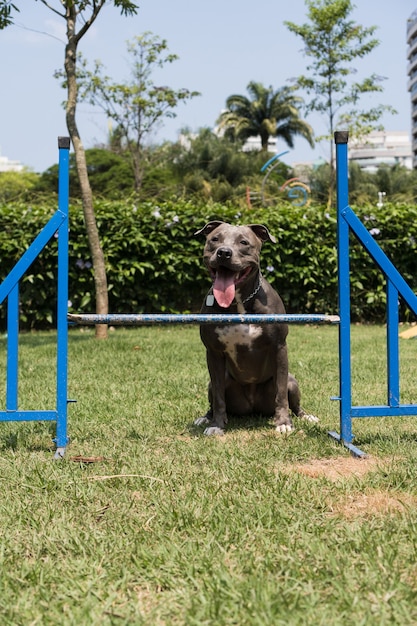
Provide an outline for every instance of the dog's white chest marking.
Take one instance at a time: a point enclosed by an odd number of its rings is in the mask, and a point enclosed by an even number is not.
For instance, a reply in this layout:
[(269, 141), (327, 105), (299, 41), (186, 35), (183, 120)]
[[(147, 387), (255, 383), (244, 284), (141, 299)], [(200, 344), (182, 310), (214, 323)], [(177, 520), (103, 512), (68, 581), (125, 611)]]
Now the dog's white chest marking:
[(241, 346), (250, 348), (254, 340), (262, 335), (262, 327), (252, 324), (238, 324), (240, 325), (235, 325), (216, 328), (215, 331), (219, 340), (224, 347), (226, 353), (233, 362), (236, 368), (239, 369), (238, 354), (238, 347)]

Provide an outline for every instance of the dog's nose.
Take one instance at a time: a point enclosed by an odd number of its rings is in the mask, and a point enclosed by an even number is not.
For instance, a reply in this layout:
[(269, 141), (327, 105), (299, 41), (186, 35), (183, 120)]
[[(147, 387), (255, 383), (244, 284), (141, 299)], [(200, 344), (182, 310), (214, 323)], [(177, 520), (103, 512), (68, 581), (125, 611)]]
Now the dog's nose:
[(232, 256), (232, 251), (230, 248), (226, 247), (222, 247), (217, 250), (217, 258), (222, 259), (230, 259)]

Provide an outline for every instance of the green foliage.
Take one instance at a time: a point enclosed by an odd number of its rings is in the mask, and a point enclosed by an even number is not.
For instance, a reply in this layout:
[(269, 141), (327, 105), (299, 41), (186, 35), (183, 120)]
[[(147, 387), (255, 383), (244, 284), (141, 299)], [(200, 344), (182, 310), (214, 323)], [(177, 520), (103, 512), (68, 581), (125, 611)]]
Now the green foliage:
[(326, 121), (327, 133), (316, 140), (325, 139), (330, 142), (330, 162), (333, 168), (334, 158), (333, 132), (338, 128), (349, 129), (351, 136), (359, 137), (367, 134), (373, 129), (379, 128), (378, 123), (383, 113), (387, 111), (395, 113), (394, 109), (387, 105), (375, 105), (363, 110), (358, 104), (362, 97), (382, 91), (381, 77), (376, 74), (357, 80), (358, 60), (371, 53), (373, 49), (379, 45), (379, 41), (373, 37), (376, 27), (364, 27), (349, 19), (354, 6), (350, 0), (306, 0), (309, 21), (301, 25), (290, 22), (284, 22), (290, 31), (302, 39), (305, 47), (303, 52), (307, 58), (306, 74), (296, 78), (296, 85), (308, 94), (307, 112), (317, 111)]
[[(187, 200), (201, 204), (209, 201), (233, 204), (242, 208), (247, 207), (247, 191), (251, 191), (252, 205), (261, 204), (261, 189), (266, 207), (287, 200), (287, 193), (281, 191), (281, 187), (290, 177), (297, 176), (311, 188), (311, 201), (320, 204), (325, 204), (332, 178), (330, 165), (326, 163), (313, 167), (305, 167), (303, 171), (294, 173), (284, 162), (278, 162), (267, 174), (260, 171), (269, 156), (260, 151), (243, 151), (240, 145), (218, 136), (209, 129), (203, 127), (196, 136), (185, 129), (179, 142), (146, 147), (142, 155), (146, 165), (140, 193), (135, 196), (138, 201), (160, 202), (177, 200), (181, 202)], [(384, 201), (413, 204), (417, 198), (417, 171), (411, 171), (400, 165), (389, 166), (381, 164), (376, 173), (365, 172), (354, 162), (349, 163), (349, 192), (351, 202), (357, 204), (377, 203), (379, 191), (385, 193)], [(96, 148), (86, 150), (87, 167), (92, 191), (96, 199), (121, 200), (130, 196), (134, 191), (134, 176), (126, 153), (114, 143), (111, 150)], [(58, 165), (53, 165), (40, 175), (29, 172), (0, 174), (0, 202), (23, 200), (37, 204), (56, 196), (58, 180)], [(70, 154), (70, 190), (72, 198), (80, 198), (80, 192), (74, 154)]]
[[(379, 192), (383, 193), (383, 202), (388, 202), (394, 205), (399, 203), (413, 205), (417, 197), (417, 171), (408, 169), (400, 165), (389, 166), (381, 164), (375, 173), (364, 171), (356, 162), (352, 161), (349, 164), (349, 197), (352, 204), (361, 205), (376, 204), (379, 200)], [(331, 169), (329, 163), (324, 163), (308, 172), (308, 179), (311, 190), (313, 201), (322, 204), (326, 203), (331, 177)]]
[(10, 171), (12, 172), (0, 172), (0, 203), (13, 202), (21, 200), (25, 200), (30, 197), (31, 193), (36, 190), (38, 182), (39, 176), (35, 173), (27, 171), (19, 172)]
[(1, 30), (14, 23), (14, 17), (13, 12), (19, 12), (19, 8), (9, 0), (0, 0), (0, 30)]
[(129, 157), (134, 175), (136, 192), (141, 188), (145, 169), (143, 156), (146, 140), (164, 118), (176, 117), (175, 110), (179, 104), (199, 95), (199, 92), (182, 88), (177, 90), (170, 87), (154, 84), (154, 73), (177, 60), (177, 55), (168, 53), (167, 41), (148, 31), (126, 43), (130, 60), (131, 80), (122, 82), (116, 82), (104, 74), (102, 64), (96, 60), (93, 71), (88, 69), (86, 61), (79, 59), (79, 67), (77, 74), (80, 101), (87, 101), (103, 110), (109, 120), (115, 123), (116, 138)]
[[(118, 199), (132, 192), (134, 185), (134, 177), (130, 164), (126, 158), (111, 151), (98, 148), (85, 150), (89, 180), (94, 195), (114, 199)], [(33, 189), (34, 192), (55, 194), (58, 187), (58, 165), (55, 164), (42, 173)], [(80, 198), (81, 194), (75, 160), (75, 154), (71, 152), (69, 160), (70, 189), (72, 198)]]
[[(94, 206), (105, 256), (109, 287), (109, 312), (120, 313), (197, 311), (210, 283), (202, 262), (203, 241), (193, 237), (193, 233), (211, 219), (220, 219), (234, 223), (265, 223), (278, 240), (277, 245), (265, 244), (262, 256), (263, 273), (281, 294), (288, 311), (296, 313), (336, 313), (337, 303), (336, 240), (336, 220), (334, 211), (327, 212), (319, 206), (297, 207), (287, 204), (266, 209), (240, 210), (217, 203), (198, 205), (188, 202), (141, 203), (100, 201)], [(417, 210), (415, 206), (385, 205), (381, 207), (364, 207), (355, 210), (414, 290), (417, 289), (415, 262), (417, 243)], [(22, 282), (20, 297), (22, 328), (47, 328), (53, 323), (56, 297), (56, 246), (53, 241), (34, 263)], [(54, 211), (47, 207), (10, 204), (0, 206), (2, 229), (0, 233), (1, 281), (5, 277)], [(94, 312), (94, 284), (89, 250), (83, 222), (81, 205), (74, 203), (70, 211), (70, 252), (69, 289), (72, 312)], [(352, 240), (351, 251), (352, 281), (352, 312), (354, 320), (383, 321), (385, 314), (385, 280), (359, 245)], [(0, 325), (5, 328), (5, 306), (0, 309)], [(401, 313), (403, 320), (408, 318), (408, 311), (402, 306)]]
[[(202, 129), (197, 136), (184, 132), (184, 140), (185, 146), (177, 152), (172, 162), (172, 167), (178, 178), (182, 183), (183, 194), (187, 197), (193, 196), (206, 201), (210, 199), (216, 202), (226, 202), (232, 200), (236, 203), (244, 203), (247, 186), (256, 190), (260, 189), (263, 175), (259, 172), (266, 161), (267, 157), (263, 152), (254, 151), (244, 152), (227, 138), (218, 136), (208, 129)], [(280, 184), (289, 176), (289, 168), (283, 163), (279, 166)]]

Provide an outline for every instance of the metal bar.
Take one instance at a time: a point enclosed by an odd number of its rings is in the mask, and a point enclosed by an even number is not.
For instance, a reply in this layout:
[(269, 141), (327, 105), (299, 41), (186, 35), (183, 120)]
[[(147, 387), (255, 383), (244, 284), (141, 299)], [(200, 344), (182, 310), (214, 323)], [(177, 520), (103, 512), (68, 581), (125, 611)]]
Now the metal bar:
[(0, 287), (0, 304), (4, 301), (12, 289), (22, 277), (36, 258), (58, 229), (65, 216), (58, 209), (16, 264), (1, 284)]
[(353, 406), (351, 410), (352, 419), (353, 418), (382, 417), (409, 416), (417, 415), (417, 404), (402, 404), (397, 406), (380, 405), (370, 406)]
[(262, 167), (260, 171), (263, 172), (268, 169), (269, 166), (271, 165), (282, 156), (288, 153), (289, 151), (287, 150), (275, 155), (266, 162)]
[(348, 223), (350, 228), (357, 238), (377, 264), (385, 275), (389, 278), (401, 296), (417, 316), (417, 297), (404, 279), (393, 264), (379, 246), (366, 228), (355, 214), (350, 207), (346, 206), (342, 212), (343, 217)]
[(59, 456), (63, 456), (65, 447), (68, 443), (67, 434), (67, 408), (68, 348), (68, 326), (67, 322), (68, 304), (68, 264), (69, 230), (68, 212), (69, 208), (69, 156), (70, 140), (66, 137), (60, 137), (58, 141), (59, 153), (59, 183), (58, 188), (59, 210), (65, 217), (58, 230), (58, 264), (57, 287), (57, 372), (56, 395), (57, 420), (55, 441)]
[(345, 441), (344, 441), (338, 433), (334, 431), (330, 431), (329, 430), (328, 435), (346, 447), (354, 457), (361, 458), (367, 458), (368, 455), (358, 448), (352, 444)]
[(337, 239), (338, 261), (338, 300), (340, 320), (339, 331), (339, 369), (340, 391), (340, 429), (342, 441), (349, 443), (353, 440), (351, 420), (351, 348), (350, 325), (350, 271), (349, 248), (349, 226), (343, 218), (343, 211), (348, 203), (348, 158), (347, 147), (348, 133), (339, 132), (335, 134), (337, 168), (336, 172), (337, 192)]
[(334, 315), (321, 315), (273, 314), (269, 315), (233, 314), (183, 314), (109, 314), (105, 315), (93, 314), (68, 314), (67, 318), (69, 322), (81, 325), (87, 325), (104, 324), (109, 325), (132, 326), (151, 324), (269, 324), (283, 323), (288, 324), (294, 323), (307, 324), (339, 324), (339, 317)]
[(398, 335), (399, 321), (398, 291), (390, 280), (387, 278), (387, 335), (386, 339), (387, 343), (387, 402), (390, 407), (398, 407), (400, 403), (400, 384), (399, 361), (399, 339)]
[(6, 406), (7, 410), (15, 411), (18, 407), (18, 346), (19, 324), (19, 284), (17, 283), (11, 290), (8, 296), (7, 303), (7, 368), (6, 391)]
[(0, 422), (5, 421), (52, 421), (57, 419), (57, 415), (56, 411), (46, 410), (36, 411), (38, 410), (31, 411), (21, 410), (16, 411), (0, 411)]

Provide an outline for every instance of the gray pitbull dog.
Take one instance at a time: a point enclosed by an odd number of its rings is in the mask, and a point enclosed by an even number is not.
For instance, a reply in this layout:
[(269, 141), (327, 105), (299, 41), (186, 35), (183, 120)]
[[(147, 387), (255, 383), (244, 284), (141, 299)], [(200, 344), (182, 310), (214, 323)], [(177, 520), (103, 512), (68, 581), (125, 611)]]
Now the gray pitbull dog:
[[(209, 409), (206, 415), (194, 421), (198, 425), (206, 425), (205, 435), (223, 435), (228, 414), (239, 416), (258, 414), (274, 418), (276, 430), (282, 434), (293, 429), (290, 413), (314, 421), (319, 421), (313, 416), (307, 415), (300, 405), (300, 393), (297, 381), (288, 371), (288, 361), (286, 339), (289, 330), (286, 324), (259, 325), (253, 324), (237, 324), (233, 325), (201, 325), (200, 330), (201, 338), (206, 348), (207, 362), (210, 377), (209, 392)], [(212, 313), (284, 314), (285, 310), (281, 297), (262, 276), (260, 270), (260, 254), (262, 242), (277, 242), (265, 226), (258, 224), (235, 226), (219, 221), (211, 221), (194, 234), (207, 236), (203, 258), (214, 283), (207, 296), (200, 312), (207, 314)]]

